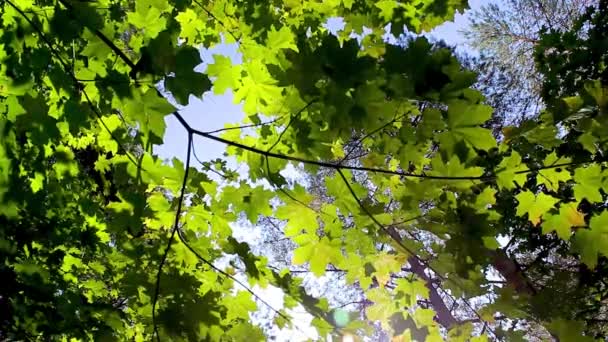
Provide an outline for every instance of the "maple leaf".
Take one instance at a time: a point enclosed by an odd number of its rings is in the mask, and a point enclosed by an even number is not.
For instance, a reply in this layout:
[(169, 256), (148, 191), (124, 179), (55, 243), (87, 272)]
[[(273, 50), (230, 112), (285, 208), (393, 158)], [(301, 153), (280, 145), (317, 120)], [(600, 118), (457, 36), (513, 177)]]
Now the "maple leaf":
[(308, 241), (294, 251), (292, 262), (297, 265), (309, 262), (312, 273), (317, 276), (322, 276), (325, 272), (327, 264), (332, 262), (338, 264), (341, 262), (342, 256), (340, 252), (336, 247), (340, 245), (339, 241), (330, 241), (326, 236), (317, 241), (313, 238), (307, 238)]
[(526, 165), (522, 163), (521, 157), (519, 153), (513, 150), (510, 155), (502, 160), (497, 169), (497, 183), (500, 188), (513, 189), (517, 186), (523, 186), (526, 181), (527, 177), (524, 172), (528, 169)]
[(355, 254), (350, 254), (345, 260), (349, 261), (346, 263), (338, 264), (338, 266), (347, 271), (346, 278), (347, 283), (352, 284), (356, 281), (358, 281), (361, 288), (366, 290), (371, 285), (372, 281), (371, 275), (366, 272), (366, 264), (364, 260), (359, 256)]
[(319, 226), (316, 212), (298, 202), (291, 201), (286, 205), (279, 207), (276, 213), (276, 218), (288, 221), (285, 230), (286, 236), (292, 236), (297, 235), (302, 231), (311, 232), (315, 232)]
[(198, 258), (182, 243), (177, 243), (173, 248), (175, 255), (175, 260), (182, 265), (187, 268), (194, 268), (198, 262)]
[[(331, 177), (325, 177), (325, 183), (328, 194), (335, 198), (335, 203), (338, 207), (350, 212), (357, 212), (360, 210), (359, 205), (351, 193), (348, 186), (338, 174), (336, 174)], [(359, 199), (364, 198), (367, 194), (367, 190), (358, 183), (351, 183), (350, 185), (356, 195)], [(347, 180), (352, 178), (350, 172), (343, 172)]]
[(490, 130), (480, 127), (483, 123), (490, 119), (492, 112), (492, 108), (486, 105), (473, 105), (466, 101), (456, 100), (449, 103), (448, 112), (448, 131), (442, 134), (439, 139), (446, 145), (453, 145), (457, 142), (463, 140), (472, 146), (479, 149), (486, 150), (496, 146), (496, 142), (492, 135)]
[(418, 327), (422, 327), (431, 326), (435, 324), (434, 320), (434, 316), (436, 315), (435, 311), (431, 309), (425, 309), (419, 308), (414, 312), (413, 317), (415, 322)]
[(392, 19), (393, 15), (394, 9), (400, 6), (400, 3), (394, 0), (382, 0), (375, 3), (375, 6), (380, 9), (380, 14), (385, 21), (388, 22)]
[(591, 202), (602, 202), (602, 197), (599, 190), (602, 188), (603, 182), (603, 178), (601, 166), (597, 164), (594, 164), (587, 167), (583, 167), (575, 169), (574, 179), (576, 183), (573, 188), (575, 199), (580, 202), (585, 198)]
[(180, 33), (180, 37), (193, 42), (197, 39), (199, 32), (199, 28), (204, 26), (204, 22), (200, 19), (199, 19), (195, 11), (189, 8), (188, 7), (185, 11), (181, 12), (175, 17), (176, 21), (180, 24), (181, 29)]
[(229, 312), (228, 320), (231, 321), (235, 319), (242, 319), (247, 320), (249, 317), (249, 313), (256, 310), (257, 306), (255, 302), (251, 299), (251, 294), (245, 291), (239, 291), (233, 296), (225, 296), (222, 301), (228, 307), (233, 308)]
[(282, 87), (277, 86), (278, 82), (270, 75), (265, 65), (256, 60), (246, 65), (245, 68), (247, 76), (241, 79), (242, 84), (238, 88), (234, 95), (234, 103), (239, 103), (244, 100), (244, 110), (246, 114), (255, 114), (279, 99), (282, 98)]
[(469, 188), (476, 181), (475, 178), (482, 177), (484, 170), (480, 167), (468, 167), (461, 163), (459, 158), (455, 155), (452, 156), (450, 160), (444, 163), (441, 156), (438, 155), (431, 160), (432, 171), (428, 172), (429, 175), (443, 177), (471, 177), (472, 179), (466, 179), (460, 180), (458, 179), (434, 180), (434, 182), (442, 183), (454, 188), (460, 188), (458, 189)]
[(36, 172), (34, 178), (30, 179), (30, 185), (33, 192), (35, 193), (41, 190), (44, 186), (44, 181), (45, 179), (44, 174), (40, 173), (41, 172)]
[(517, 207), (516, 215), (521, 216), (528, 215), (528, 219), (533, 225), (537, 225), (541, 222), (541, 217), (557, 203), (560, 200), (551, 196), (541, 193), (536, 196), (530, 191), (526, 190), (515, 196), (519, 203)]
[(402, 305), (409, 307), (414, 307), (417, 302), (419, 297), (425, 299), (429, 299), (429, 290), (423, 281), (418, 279), (413, 280), (403, 279), (396, 279), (396, 286), (395, 290), (406, 296), (400, 300), (406, 302)]
[(584, 214), (577, 210), (577, 203), (568, 203), (560, 205), (559, 214), (547, 214), (543, 217), (542, 232), (546, 234), (556, 230), (557, 235), (564, 240), (568, 241), (570, 239), (572, 227), (580, 227), (585, 225)]
[(381, 253), (380, 255), (376, 255), (373, 260), (372, 264), (375, 270), (374, 274), (376, 277), (380, 285), (383, 286), (390, 280), (391, 273), (395, 273), (399, 272), (406, 261), (406, 257), (404, 255), (400, 254), (397, 255), (385, 253)]
[(206, 71), (208, 75), (215, 78), (212, 88), (215, 94), (223, 94), (228, 88), (234, 89), (236, 88), (240, 79), (242, 67), (239, 65), (233, 65), (230, 58), (222, 55), (214, 54), (213, 56), (214, 60), (214, 64), (209, 64)]
[(389, 292), (383, 288), (374, 288), (367, 291), (366, 294), (367, 298), (374, 303), (374, 304), (366, 308), (366, 314), (367, 318), (373, 321), (380, 321), (383, 326), (387, 326), (390, 318), (394, 313), (399, 311)]
[(145, 0), (136, 0), (135, 12), (129, 12), (127, 15), (127, 20), (136, 27), (144, 30), (145, 34), (148, 38), (155, 38), (166, 26), (166, 19), (162, 16), (162, 12), (157, 7), (151, 6), (149, 2)]
[(283, 49), (290, 49), (296, 52), (299, 51), (295, 40), (295, 36), (291, 30), (286, 26), (281, 27), (277, 32), (273, 25), (268, 33), (266, 41), (266, 45), (275, 51)]
[[(562, 167), (554, 167), (552, 168), (539, 170), (539, 174), (537, 176), (537, 184), (544, 184), (548, 190), (557, 191), (559, 187), (559, 182), (566, 182), (572, 178), (569, 171)], [(571, 158), (557, 157), (556, 152), (553, 152), (547, 156), (544, 161), (544, 166), (547, 167), (569, 163), (571, 162)]]
[(577, 321), (571, 321), (561, 318), (553, 321), (548, 324), (549, 331), (561, 341), (591, 342), (596, 341), (593, 337), (589, 336), (584, 336), (583, 334), (585, 326), (583, 322)]
[(124, 99), (124, 110), (125, 114), (134, 119), (140, 124), (142, 131), (153, 134), (156, 138), (162, 138), (164, 135), (166, 125), (164, 120), (165, 116), (173, 112), (176, 108), (168, 102), (168, 100), (158, 95), (157, 91), (154, 89), (149, 89), (143, 95), (139, 90), (134, 91), (135, 96), (131, 99)]
[(593, 269), (597, 264), (597, 258), (601, 255), (608, 256), (608, 211), (602, 211), (599, 215), (595, 215), (590, 218), (589, 229), (578, 229), (575, 235), (573, 247), (580, 255), (582, 260), (589, 268)]

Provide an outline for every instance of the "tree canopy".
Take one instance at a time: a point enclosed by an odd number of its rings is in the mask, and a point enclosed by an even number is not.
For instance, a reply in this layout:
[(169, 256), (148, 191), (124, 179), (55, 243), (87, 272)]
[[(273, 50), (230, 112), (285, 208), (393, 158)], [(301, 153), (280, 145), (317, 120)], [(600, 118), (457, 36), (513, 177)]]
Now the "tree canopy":
[[(4, 0), (0, 6), (0, 256), (0, 339), (14, 341), (255, 341), (276, 338), (278, 329), (306, 330), (294, 315), (295, 307), (307, 310), (319, 340), (338, 338), (437, 341), (539, 340), (582, 341), (602, 340), (608, 336), (608, 158), (607, 3), (589, 8), (567, 28), (542, 28), (533, 49), (546, 108), (537, 116), (505, 128), (499, 140), (492, 135), (492, 108), (474, 86), (478, 75), (462, 66), (450, 48), (432, 44), (421, 35), (468, 8), (466, 0), (302, 0), (170, 0)], [(273, 230), (292, 245), (283, 251), (291, 266), (300, 266), (317, 278), (338, 271), (347, 286), (361, 294), (360, 307), (341, 307), (327, 298), (313, 294), (295, 269), (278, 265), (234, 232), (243, 222)], [(216, 132), (198, 131), (179, 112), (194, 97), (228, 92), (244, 107), (245, 121)], [(173, 116), (184, 129), (185, 160), (164, 161), (153, 151), (165, 138), (165, 118)], [(226, 155), (247, 166), (241, 175), (224, 160), (199, 162), (196, 152), (206, 149), (193, 138), (226, 144)], [(235, 42), (243, 63), (218, 54), (200, 71), (201, 49)], [(273, 287), (282, 291), (281, 306), (273, 305), (261, 290)], [(334, 34), (325, 26), (331, 18), (342, 18), (345, 25)], [(290, 165), (299, 175), (293, 179), (282, 172)], [(393, 44), (386, 35), (410, 37)]]
[(476, 58), (467, 57), (464, 64), (478, 72), (478, 87), (486, 97), (486, 101), (494, 108), (493, 126), (495, 130), (501, 129), (500, 124), (509, 125), (537, 115), (544, 107), (542, 83), (546, 73), (539, 72), (537, 64), (542, 66), (543, 62), (537, 63), (534, 57), (535, 48), (539, 46), (543, 34), (549, 31), (556, 33), (572, 32), (575, 23), (588, 7), (594, 5), (598, 1), (590, 0), (508, 0), (499, 2), (488, 2), (482, 5), (480, 9), (472, 11), (470, 18), (470, 25), (463, 30), (468, 44), (483, 56)]

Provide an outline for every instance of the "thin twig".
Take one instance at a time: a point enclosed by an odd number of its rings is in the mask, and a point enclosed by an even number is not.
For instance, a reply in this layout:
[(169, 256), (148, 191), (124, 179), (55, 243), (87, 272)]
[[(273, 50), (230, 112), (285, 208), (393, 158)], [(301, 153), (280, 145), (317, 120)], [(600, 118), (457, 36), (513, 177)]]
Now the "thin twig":
[(189, 243), (183, 235), (183, 233), (178, 228), (178, 236), (180, 240), (186, 247), (189, 250), (201, 261), (206, 264), (215, 271), (219, 273), (223, 276), (232, 280), (243, 288), (272, 311), (279, 316), (283, 318), (287, 321), (291, 323), (291, 318), (276, 309), (266, 301), (258, 295), (255, 292), (242, 282), (233, 276), (222, 270), (209, 261), (197, 252)]
[(262, 122), (257, 124), (250, 124), (239, 126), (222, 128), (211, 131), (207, 131), (204, 133), (211, 134), (218, 133), (231, 130), (238, 130), (255, 127), (263, 126), (272, 124), (282, 119), (284, 117), (282, 116), (275, 119), (266, 122)]
[(192, 141), (192, 150), (193, 156), (198, 163), (204, 168), (214, 173), (222, 178), (227, 179), (228, 177), (224, 174), (216, 170), (211, 167), (206, 167), (205, 163), (197, 156), (196, 150), (194, 145), (194, 141)]
[[(359, 139), (355, 140), (356, 141), (352, 142), (358, 144), (369, 138), (375, 134), (383, 130), (387, 127), (410, 113), (412, 111), (409, 111), (405, 113), (400, 115), (396, 115), (388, 122), (379, 127), (374, 130), (371, 131)], [(350, 155), (357, 149), (354, 147), (337, 163), (340, 164), (342, 163), (350, 157)]]
[[(324, 272), (336, 272), (341, 273), (346, 272), (348, 271), (338, 269), (334, 269), (328, 268), (329, 269), (325, 269)], [(296, 273), (309, 273), (313, 271), (308, 270), (289, 270), (289, 272), (293, 274)]]
[(265, 159), (268, 178), (272, 185), (274, 185), (276, 189), (277, 190), (282, 193), (291, 200), (315, 212), (319, 212), (328, 216), (332, 216), (322, 211), (324, 210), (318, 210), (314, 208), (303, 202), (287, 192), (287, 191), (277, 184), (275, 180), (272, 177), (272, 176), (269, 164), (269, 159), (267, 156)]
[(228, 30), (228, 28), (224, 23), (223, 21), (218, 18), (206, 8), (198, 1), (197, 0), (193, 0), (193, 2), (197, 4), (206, 14), (220, 24), (234, 39), (239, 44), (241, 37), (237, 37), (232, 31)]
[(299, 117), (304, 110), (305, 110), (315, 102), (316, 102), (316, 99), (314, 99), (310, 101), (302, 108), (290, 118), (290, 120), (285, 128), (280, 134), (276, 141), (273, 144), (267, 151), (269, 154), (275, 146), (280, 142), (283, 136), (289, 128), (294, 121)]
[(188, 136), (188, 142), (187, 155), (185, 167), (185, 171), (177, 207), (174, 224), (173, 228), (172, 228), (170, 237), (159, 264), (159, 267), (157, 273), (155, 290), (152, 307), (152, 317), (155, 335), (156, 333), (157, 342), (160, 342), (160, 337), (156, 320), (156, 307), (160, 291), (161, 276), (163, 267), (165, 263), (175, 235), (178, 230), (178, 226), (184, 197), (185, 195), (190, 165), (190, 160), (192, 145), (192, 141), (193, 135), (189, 131)]
[(368, 305), (372, 303), (371, 302), (366, 300), (362, 300), (358, 301), (354, 301), (348, 302), (344, 304), (340, 305), (334, 308), (336, 309), (340, 309), (345, 307), (349, 305), (356, 304)]

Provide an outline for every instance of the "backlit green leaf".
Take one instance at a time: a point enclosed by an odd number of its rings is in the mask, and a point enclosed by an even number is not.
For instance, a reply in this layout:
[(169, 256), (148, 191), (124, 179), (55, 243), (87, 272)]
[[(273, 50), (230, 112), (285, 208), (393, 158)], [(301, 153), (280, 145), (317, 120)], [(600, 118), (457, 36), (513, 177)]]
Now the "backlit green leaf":
[(537, 225), (541, 222), (541, 217), (554, 206), (560, 200), (544, 193), (536, 195), (530, 191), (527, 190), (515, 196), (519, 203), (517, 207), (517, 215), (520, 216), (528, 215), (528, 219), (533, 225)]

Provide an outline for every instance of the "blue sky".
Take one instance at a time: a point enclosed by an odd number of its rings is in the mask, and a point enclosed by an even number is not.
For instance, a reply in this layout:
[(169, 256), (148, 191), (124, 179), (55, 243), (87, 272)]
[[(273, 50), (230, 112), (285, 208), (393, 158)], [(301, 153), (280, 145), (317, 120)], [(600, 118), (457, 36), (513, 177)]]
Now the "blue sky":
[[(233, 93), (229, 91), (222, 95), (215, 95), (210, 92), (205, 93), (202, 100), (191, 96), (189, 104), (183, 107), (181, 111), (183, 117), (192, 127), (204, 131), (208, 131), (222, 128), (227, 124), (240, 122), (244, 117), (241, 104), (233, 104)], [(166, 121), (167, 127), (163, 145), (156, 147), (155, 151), (164, 159), (171, 159), (175, 157), (185, 161), (187, 138), (186, 132), (173, 116), (167, 116)], [(465, 45), (465, 40), (458, 31), (464, 28), (467, 23), (468, 13), (463, 14), (457, 14), (453, 22), (447, 22), (433, 30), (428, 36), (434, 39), (442, 39), (452, 45), (456, 46), (465, 51), (470, 51)], [(197, 71), (205, 71), (207, 63), (213, 63), (213, 54), (218, 54), (229, 56), (235, 64), (242, 62), (235, 44), (222, 44), (210, 50), (202, 50), (200, 55), (204, 63), (197, 67)], [(197, 155), (202, 160), (208, 160), (222, 157), (225, 148), (223, 144), (201, 138), (196, 136), (194, 142)], [(469, 4), (472, 10), (480, 8), (488, 0), (470, 0)]]

